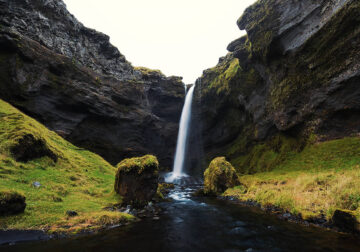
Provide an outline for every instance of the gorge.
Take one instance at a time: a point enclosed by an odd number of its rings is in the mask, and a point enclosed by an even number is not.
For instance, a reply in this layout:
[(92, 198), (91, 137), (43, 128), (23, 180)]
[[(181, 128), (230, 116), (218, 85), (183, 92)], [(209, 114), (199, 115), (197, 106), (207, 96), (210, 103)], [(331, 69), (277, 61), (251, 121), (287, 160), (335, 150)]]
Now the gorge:
[(259, 0), (245, 10), (236, 25), (247, 34), (228, 44), (228, 54), (220, 58), (217, 65), (204, 71), (193, 85), (185, 85), (180, 77), (164, 75), (158, 70), (132, 66), (104, 34), (86, 27), (70, 14), (62, 0), (0, 0), (0, 251), (91, 250), (234, 251), (356, 251), (360, 249), (360, 76), (360, 3), (356, 0), (302, 0)]

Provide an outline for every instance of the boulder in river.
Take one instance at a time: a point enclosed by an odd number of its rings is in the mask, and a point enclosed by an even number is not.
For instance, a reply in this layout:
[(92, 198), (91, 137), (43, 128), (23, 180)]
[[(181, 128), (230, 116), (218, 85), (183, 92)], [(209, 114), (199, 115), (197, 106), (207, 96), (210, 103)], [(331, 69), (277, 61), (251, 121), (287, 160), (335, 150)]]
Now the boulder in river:
[(226, 161), (225, 157), (217, 157), (211, 161), (209, 167), (205, 170), (204, 175), (204, 193), (209, 195), (210, 193), (215, 195), (223, 193), (227, 189), (235, 186), (239, 184), (239, 180), (235, 170), (233, 166), (227, 161)]
[(149, 201), (153, 198), (157, 190), (158, 185), (158, 181), (159, 163), (156, 157), (152, 155), (144, 155), (146, 156), (125, 159), (118, 164), (117, 167), (118, 170), (116, 174), (115, 187), (114, 186), (115, 191), (123, 197), (123, 204), (127, 205), (129, 204), (135, 207), (143, 207), (147, 205)]

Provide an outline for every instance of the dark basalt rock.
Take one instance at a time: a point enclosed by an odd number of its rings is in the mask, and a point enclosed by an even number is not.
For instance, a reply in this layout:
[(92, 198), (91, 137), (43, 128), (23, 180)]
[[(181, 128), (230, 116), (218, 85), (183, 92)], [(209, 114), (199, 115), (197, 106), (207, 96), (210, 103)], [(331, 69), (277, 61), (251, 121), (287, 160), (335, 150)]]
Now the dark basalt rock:
[(25, 200), (26, 200), (25, 196), (15, 192), (1, 192), (0, 190), (0, 216), (9, 215), (13, 215), (18, 214), (24, 212), (26, 205)]
[[(295, 151), (299, 151), (310, 136), (316, 133), (317, 141), (321, 141), (360, 135), (360, 25), (359, 19), (360, 5), (358, 1), (350, 0), (322, 1), (290, 1), (262, 0), (249, 7), (238, 21), (239, 28), (247, 30), (247, 35), (234, 41), (228, 46), (229, 54), (222, 58), (217, 66), (204, 71), (203, 76), (198, 79), (194, 94), (193, 123), (191, 138), (191, 150), (204, 146), (203, 155), (200, 159), (198, 154), (190, 153), (192, 166), (197, 171), (204, 170), (212, 159), (218, 156), (225, 156), (234, 166), (239, 167), (239, 157), (248, 155), (254, 146), (266, 144), (278, 153), (282, 144), (274, 140), (280, 136), (284, 139), (291, 139), (297, 142)], [(244, 173), (253, 172), (244, 169)]]
[(115, 183), (114, 187), (115, 191), (123, 197), (123, 205), (130, 205), (136, 208), (141, 208), (146, 206), (153, 198), (157, 192), (159, 176), (159, 165), (158, 161), (156, 157), (151, 155), (147, 155), (145, 156), (136, 158), (126, 159), (120, 162), (117, 166), (118, 170), (116, 174)]
[(90, 150), (99, 154), (115, 165), (123, 158), (143, 155), (150, 153), (157, 155), (163, 168), (171, 168), (174, 153), (179, 120), (184, 99), (184, 85), (179, 77), (166, 77), (159, 71), (155, 71), (144, 68), (134, 68), (116, 48), (110, 44), (108, 36), (85, 27), (68, 12), (64, 3), (57, 0), (14, 1), (6, 0), (0, 2), (0, 98), (5, 100), (42, 123), (76, 145)]

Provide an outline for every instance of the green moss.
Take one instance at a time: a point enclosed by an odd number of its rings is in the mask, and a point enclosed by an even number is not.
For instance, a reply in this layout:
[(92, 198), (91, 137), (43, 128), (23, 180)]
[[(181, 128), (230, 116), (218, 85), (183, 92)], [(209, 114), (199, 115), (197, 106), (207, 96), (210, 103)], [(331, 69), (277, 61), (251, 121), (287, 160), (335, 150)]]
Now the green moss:
[(101, 79), (98, 77), (96, 77), (95, 80), (96, 85), (101, 86), (102, 84)]
[(228, 188), (233, 187), (239, 183), (234, 167), (228, 162), (226, 161), (225, 157), (219, 157), (212, 160), (209, 166), (204, 173), (204, 194), (217, 194), (222, 193)]
[[(317, 143), (308, 143), (302, 151), (297, 150), (290, 152), (284, 152), (288, 148), (292, 149), (294, 142), (285, 139), (285, 146), (276, 154), (277, 159), (281, 153), (287, 154), (274, 163), (274, 158), (268, 158), (273, 165), (271, 171), (267, 171), (260, 168), (258, 172), (252, 175), (244, 175), (239, 178), (247, 190), (235, 188), (227, 191), (224, 195), (232, 195), (238, 197), (243, 200), (254, 200), (263, 205), (274, 205), (295, 214), (301, 213), (304, 218), (312, 218), (325, 214), (329, 220), (336, 209), (350, 210), (360, 215), (360, 187), (356, 185), (360, 183), (360, 137), (350, 137), (348, 138)], [(264, 155), (270, 151), (263, 151), (264, 145), (255, 148), (252, 152), (263, 150), (262, 155), (258, 155), (256, 158), (265, 160)], [(272, 151), (279, 148), (272, 147)], [(236, 166), (237, 170), (244, 171)], [(266, 165), (268, 161), (261, 164)], [(262, 163), (258, 160), (257, 164)]]
[(163, 73), (159, 70), (150, 69), (145, 67), (134, 67), (135, 72), (136, 71), (140, 71), (144, 76), (159, 75), (163, 75)]
[(26, 197), (21, 193), (17, 191), (11, 190), (7, 191), (0, 191), (0, 205), (2, 201), (7, 201), (11, 200), (22, 199)]
[(227, 151), (227, 156), (234, 165), (239, 173), (248, 174), (252, 174), (257, 172), (270, 171), (287, 159), (299, 152), (303, 145), (302, 141), (292, 137), (281, 134), (271, 137), (265, 142), (256, 144), (250, 147), (248, 146), (251, 136), (243, 134), (240, 134), (238, 138), (231, 145)]
[(255, 3), (246, 9), (243, 15), (239, 18), (237, 22), (240, 27), (244, 27), (248, 32), (250, 34), (249, 39), (251, 42), (251, 48), (252, 54), (258, 58), (265, 60), (269, 53), (269, 48), (274, 36), (273, 31), (278, 25), (278, 14), (275, 12), (276, 8), (271, 7), (275, 4), (277, 4), (275, 0), (260, 0)]
[(121, 170), (127, 173), (129, 172), (133, 172), (139, 174), (140, 174), (144, 172), (148, 172), (148, 171), (152, 173), (154, 172), (158, 172), (159, 163), (156, 157), (152, 155), (146, 155), (142, 157), (129, 158), (123, 160), (117, 165), (117, 169)]
[(228, 93), (230, 89), (230, 85), (229, 83), (233, 80), (240, 70), (239, 61), (238, 59), (232, 59), (230, 62), (223, 65), (216, 66), (215, 68), (209, 70), (215, 72), (215, 77), (211, 82), (209, 86), (210, 89), (216, 89), (216, 93), (218, 94), (223, 93)]
[[(0, 229), (41, 229), (57, 231), (66, 226), (71, 228), (71, 224), (64, 213), (68, 210), (76, 210), (81, 218), (90, 218), (98, 213), (103, 212), (102, 208), (110, 204), (118, 204), (122, 199), (113, 190), (116, 169), (99, 156), (90, 152), (74, 146), (36, 121), (25, 115), (4, 101), (0, 100), (0, 191), (16, 190), (23, 193), (27, 201), (27, 207), (24, 213), (16, 216), (1, 218)], [(38, 139), (42, 139), (48, 148), (59, 157), (56, 162), (47, 156), (25, 162), (18, 162), (14, 159), (10, 150), (12, 146), (25, 135), (31, 135)], [(37, 181), (42, 185), (38, 189), (31, 185)], [(70, 177), (76, 177), (77, 181), (73, 181)]]

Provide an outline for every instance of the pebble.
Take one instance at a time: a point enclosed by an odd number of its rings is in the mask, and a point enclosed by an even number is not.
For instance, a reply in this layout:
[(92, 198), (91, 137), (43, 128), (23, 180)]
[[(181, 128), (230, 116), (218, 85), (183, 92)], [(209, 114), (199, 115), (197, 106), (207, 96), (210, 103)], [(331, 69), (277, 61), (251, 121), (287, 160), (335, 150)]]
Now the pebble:
[(33, 187), (37, 188), (41, 187), (41, 186), (40, 182), (36, 182), (38, 181), (34, 182), (33, 181), (33, 185), (32, 183)]

